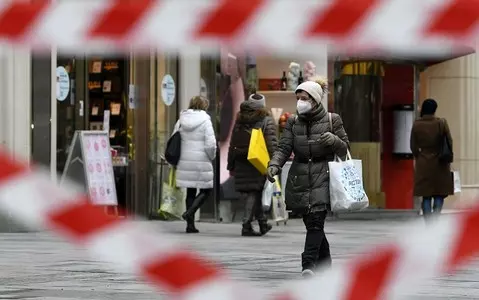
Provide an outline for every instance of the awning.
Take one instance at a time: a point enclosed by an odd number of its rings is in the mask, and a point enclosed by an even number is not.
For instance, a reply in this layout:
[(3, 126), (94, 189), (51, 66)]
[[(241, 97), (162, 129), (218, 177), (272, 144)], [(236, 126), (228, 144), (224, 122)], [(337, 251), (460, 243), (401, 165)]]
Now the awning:
[(410, 55), (407, 56), (391, 54), (370, 55), (346, 56), (341, 56), (343, 55), (336, 56), (336, 60), (347, 62), (355, 62), (374, 61), (376, 60), (391, 64), (412, 64), (417, 65), (423, 68), (426, 68), (430, 66), (467, 55), (475, 53), (475, 48), (467, 46), (456, 48), (453, 50), (447, 50), (445, 49), (442, 53), (431, 56), (426, 53), (420, 54), (414, 56)]
[(475, 53), (475, 49), (471, 47), (462, 47), (457, 51), (455, 51), (455, 52), (445, 56), (438, 58), (437, 58), (418, 60), (418, 64), (421, 64), (426, 67), (444, 62), (450, 60), (464, 56)]

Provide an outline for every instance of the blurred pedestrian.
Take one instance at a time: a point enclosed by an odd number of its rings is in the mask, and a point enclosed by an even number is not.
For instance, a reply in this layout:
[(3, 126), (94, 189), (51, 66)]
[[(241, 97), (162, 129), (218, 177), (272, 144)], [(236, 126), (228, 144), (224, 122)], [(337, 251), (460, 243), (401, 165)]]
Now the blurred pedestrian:
[(205, 97), (197, 96), (191, 99), (188, 109), (181, 112), (180, 117), (175, 127), (175, 132), (179, 129), (181, 136), (181, 152), (180, 159), (177, 166), (176, 179), (176, 186), (187, 189), (186, 204), (186, 211), (181, 217), (187, 222), (186, 233), (198, 233), (199, 231), (195, 226), (195, 214), (211, 194), (213, 188), (214, 174), (212, 161), (215, 159), (217, 146), (215, 135), (210, 117), (207, 112), (209, 102)]
[(321, 103), (327, 92), (327, 85), (325, 81), (319, 81), (322, 85), (313, 81), (308, 81), (299, 85), (295, 91), (297, 102), (297, 115), (289, 118), (279, 143), (278, 149), (274, 154), (269, 164), (268, 173), (268, 179), (274, 182), (274, 176), (280, 173), (280, 170), (293, 152), (294, 156), (293, 162), (289, 172), (285, 191), (287, 207), (295, 213), (303, 216), (303, 221), (307, 230), (304, 248), (302, 255), (302, 277), (308, 277), (314, 275), (314, 270), (319, 264), (331, 265), (330, 247), (324, 231), (324, 226), (327, 213), (330, 208), (329, 179), (329, 171), (328, 162), (333, 161), (335, 156), (345, 157), (349, 146), (349, 142), (340, 116), (336, 114), (329, 114)]
[(452, 155), (453, 143), (447, 120), (439, 118), (435, 115), (438, 105), (434, 99), (426, 99), (422, 104), (420, 114), (420, 118), (415, 121), (412, 128), (410, 140), (410, 147), (415, 159), (414, 186), (414, 195), (422, 198), (422, 209), (424, 217), (427, 221), (431, 215), (441, 213), (446, 196), (454, 194), (453, 174), (451, 171), (450, 161), (442, 161), (441, 156), (444, 145), (444, 141), (448, 143)]
[[(273, 228), (267, 221), (262, 204), (262, 193), (266, 180), (266, 176), (260, 173), (248, 160), (248, 155), (252, 129), (258, 128), (262, 130), (268, 151), (271, 157), (277, 146), (277, 129), (274, 121), (266, 107), (265, 98), (263, 95), (254, 93), (242, 103), (235, 123), (228, 153), (228, 170), (232, 173), (235, 178), (235, 190), (241, 193), (241, 199), (245, 204), (245, 213), (242, 226), (242, 236), (259, 236), (264, 235)], [(253, 229), (252, 222), (255, 217), (258, 222), (260, 231), (258, 232)]]

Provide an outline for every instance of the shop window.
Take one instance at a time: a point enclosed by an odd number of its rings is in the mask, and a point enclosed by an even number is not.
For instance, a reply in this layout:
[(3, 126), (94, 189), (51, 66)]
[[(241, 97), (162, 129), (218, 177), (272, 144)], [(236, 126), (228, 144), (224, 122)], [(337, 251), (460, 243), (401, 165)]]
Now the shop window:
[(178, 107), (178, 62), (176, 56), (161, 55), (151, 60), (152, 68), (152, 77), (150, 96), (150, 129), (151, 153), (155, 161), (159, 161), (165, 150), (167, 141), (173, 131), (179, 114)]
[(150, 150), (150, 192), (150, 217), (158, 217), (157, 212), (161, 202), (163, 187), (162, 189), (163, 182), (167, 182), (168, 178), (169, 167), (163, 157), (167, 142), (173, 131), (179, 115), (179, 111), (178, 96), (179, 92), (178, 79), (178, 58), (174, 56), (159, 54), (151, 57), (150, 62), (150, 69), (151, 73), (150, 80), (150, 113), (149, 117), (150, 121), (149, 131), (150, 139), (149, 152)]
[(75, 79), (76, 67), (76, 59), (73, 57), (58, 57), (57, 61), (56, 76), (56, 108), (57, 112), (56, 116), (57, 126), (57, 145), (56, 149), (57, 157), (57, 170), (60, 174), (65, 166), (73, 137), (76, 128), (75, 123), (75, 119), (78, 117), (75, 111), (75, 106), (76, 100), (75, 93), (76, 83)]
[(201, 59), (201, 67), (200, 90), (200, 95), (207, 98), (210, 103), (208, 110), (208, 112), (210, 115), (216, 132), (218, 132), (219, 125), (220, 93), (220, 89), (219, 82), (221, 77), (219, 65), (219, 59), (212, 57), (208, 56)]
[(95, 57), (88, 60), (88, 81), (87, 85), (89, 98), (89, 111), (88, 115), (89, 121), (89, 130), (104, 130), (103, 125), (105, 111), (110, 111), (109, 130), (110, 142), (111, 146), (123, 153), (128, 153), (128, 146), (132, 144), (132, 134), (128, 129), (127, 119), (128, 107), (126, 94), (128, 85), (126, 81), (126, 63), (124, 59), (119, 59)]

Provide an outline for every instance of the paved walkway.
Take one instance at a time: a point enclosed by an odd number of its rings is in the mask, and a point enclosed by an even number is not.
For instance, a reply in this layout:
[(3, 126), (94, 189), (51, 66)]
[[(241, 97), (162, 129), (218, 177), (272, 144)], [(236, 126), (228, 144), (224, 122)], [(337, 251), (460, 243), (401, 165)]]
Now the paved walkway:
[[(107, 266), (89, 259), (85, 251), (71, 247), (47, 233), (25, 233), (21, 234), (0, 234), (0, 299), (77, 300), (81, 299), (98, 300), (127, 300), (160, 299), (157, 293), (130, 276), (116, 273)], [(302, 224), (297, 220), (292, 220), (285, 226), (275, 227), (271, 234), (262, 238), (243, 238), (239, 236), (240, 224), (197, 224), (202, 234), (186, 236), (183, 232), (184, 226), (182, 222), (166, 223), (152, 223), (153, 226), (161, 226), (188, 242), (192, 247), (207, 256), (222, 263), (230, 272), (234, 279), (249, 281), (253, 284), (272, 288), (281, 286), (299, 277), (300, 254), (303, 245), (304, 231)], [(342, 260), (362, 251), (365, 246), (370, 246), (387, 239), (406, 221), (332, 221), (327, 224), (327, 231), (335, 261)], [(405, 295), (404, 299), (430, 300), (479, 299), (479, 264), (475, 263), (455, 276), (426, 283), (415, 295)]]

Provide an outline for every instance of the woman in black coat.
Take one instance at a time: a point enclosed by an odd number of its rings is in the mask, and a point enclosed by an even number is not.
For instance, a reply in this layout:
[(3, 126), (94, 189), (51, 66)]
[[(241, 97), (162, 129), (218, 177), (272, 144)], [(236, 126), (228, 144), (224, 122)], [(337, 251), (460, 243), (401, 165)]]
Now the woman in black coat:
[(331, 264), (331, 258), (329, 244), (324, 231), (324, 225), (327, 213), (330, 208), (329, 183), (329, 170), (328, 163), (334, 160), (335, 155), (342, 157), (346, 156), (350, 144), (340, 116), (333, 113), (328, 113), (321, 103), (326, 91), (326, 87), (312, 81), (308, 81), (299, 85), (295, 91), (297, 100), (297, 116), (290, 117), (283, 132), (279, 145), (269, 164), (268, 173), (268, 179), (274, 181), (274, 176), (278, 174), (289, 157), (294, 153), (294, 159), (288, 174), (285, 194), (287, 207), (297, 214), (301, 214), (307, 231), (302, 261), (302, 276), (310, 276), (314, 274), (314, 269), (320, 264)]
[[(265, 96), (258, 94), (252, 94), (248, 100), (243, 102), (240, 107), (240, 111), (237, 116), (233, 131), (228, 154), (228, 164), (227, 169), (234, 174), (235, 180), (235, 189), (241, 194), (241, 198), (245, 203), (245, 213), (243, 221), (242, 236), (260, 236), (266, 234), (273, 227), (268, 223), (262, 207), (262, 193), (266, 180), (266, 176), (260, 173), (247, 159), (252, 129), (258, 128), (262, 130), (269, 153), (271, 157), (276, 149), (277, 143), (277, 137), (276, 126), (269, 112), (265, 107)], [(251, 225), (255, 216), (259, 224), (260, 232), (256, 232)]]

